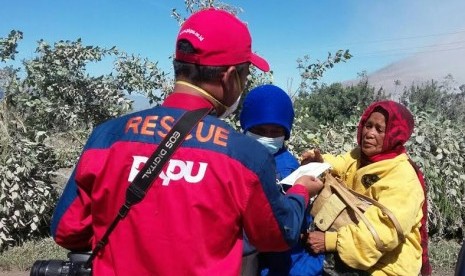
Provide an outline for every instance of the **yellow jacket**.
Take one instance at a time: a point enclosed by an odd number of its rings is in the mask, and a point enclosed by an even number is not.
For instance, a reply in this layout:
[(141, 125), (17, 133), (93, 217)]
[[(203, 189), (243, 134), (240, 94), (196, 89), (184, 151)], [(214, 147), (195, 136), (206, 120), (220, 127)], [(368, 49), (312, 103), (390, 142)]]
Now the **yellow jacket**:
[(394, 227), (390, 221), (378, 208), (373, 206), (368, 208), (365, 213), (366, 217), (373, 225), (387, 249), (383, 252), (378, 250), (372, 235), (363, 222), (342, 227), (336, 232), (326, 232), (325, 237), (326, 251), (337, 251), (342, 260), (351, 267), (367, 271), (373, 275), (401, 275), (414, 276), (419, 274), (421, 266), (421, 257), (422, 249), (420, 244), (421, 240), (419, 230), (421, 223), (424, 194), (416, 173), (410, 164), (406, 154), (402, 154), (392, 159), (384, 160), (359, 168), (360, 150), (357, 148), (340, 156), (324, 155), (324, 160), (332, 165), (334, 172), (338, 174), (350, 188), (374, 199), (389, 209), (395, 216), (402, 227), (406, 242), (401, 243)]

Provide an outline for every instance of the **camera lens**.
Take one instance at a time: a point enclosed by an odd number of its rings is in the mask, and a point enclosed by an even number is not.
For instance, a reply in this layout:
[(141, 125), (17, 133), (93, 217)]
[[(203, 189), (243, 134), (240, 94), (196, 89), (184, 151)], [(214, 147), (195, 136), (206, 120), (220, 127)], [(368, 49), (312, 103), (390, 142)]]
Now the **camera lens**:
[(47, 261), (37, 260), (39, 261), (35, 261), (31, 269), (30, 276), (51, 276), (68, 275), (69, 269), (69, 267), (68, 262), (61, 260), (45, 260)]

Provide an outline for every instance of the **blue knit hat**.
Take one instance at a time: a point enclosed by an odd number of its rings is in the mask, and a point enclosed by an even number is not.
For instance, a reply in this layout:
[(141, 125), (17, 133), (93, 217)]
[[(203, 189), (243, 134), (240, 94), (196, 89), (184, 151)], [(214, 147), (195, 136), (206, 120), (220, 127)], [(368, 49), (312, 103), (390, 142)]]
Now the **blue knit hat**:
[(289, 139), (294, 117), (294, 112), (292, 102), (287, 93), (279, 87), (272, 85), (261, 85), (251, 90), (245, 98), (240, 116), (240, 121), (243, 131), (246, 132), (251, 128), (258, 125), (269, 124), (275, 124), (281, 126), (285, 129), (285, 140)]

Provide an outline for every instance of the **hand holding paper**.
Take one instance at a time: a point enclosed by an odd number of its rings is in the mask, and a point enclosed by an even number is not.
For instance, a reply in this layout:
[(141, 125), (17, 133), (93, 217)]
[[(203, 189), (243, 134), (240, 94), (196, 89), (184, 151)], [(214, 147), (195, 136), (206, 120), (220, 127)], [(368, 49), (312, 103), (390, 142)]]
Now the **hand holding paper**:
[(293, 172), (288, 176), (280, 181), (279, 184), (294, 185), (295, 181), (301, 176), (303, 175), (307, 175), (317, 177), (319, 177), (322, 173), (331, 168), (331, 165), (328, 163), (312, 162), (305, 165), (301, 166), (296, 170)]

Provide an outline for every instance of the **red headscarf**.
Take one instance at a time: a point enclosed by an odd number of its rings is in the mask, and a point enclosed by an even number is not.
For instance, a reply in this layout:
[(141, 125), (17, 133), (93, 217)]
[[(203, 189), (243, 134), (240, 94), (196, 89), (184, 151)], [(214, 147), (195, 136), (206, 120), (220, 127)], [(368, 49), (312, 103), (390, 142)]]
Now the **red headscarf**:
[[(357, 141), (359, 146), (361, 146), (362, 140), (362, 131), (365, 124), (368, 119), (373, 112), (381, 112), (386, 118), (386, 126), (382, 152), (373, 156), (367, 157), (362, 152), (362, 156), (369, 161), (374, 162), (393, 158), (402, 153), (406, 152), (404, 145), (408, 140), (413, 132), (414, 126), (414, 121), (413, 116), (407, 108), (399, 103), (387, 100), (373, 103), (365, 110), (359, 122), (357, 132)], [(428, 210), (427, 205), (427, 190), (423, 175), (417, 165), (411, 160), (409, 160), (416, 172), (424, 192), (425, 200), (422, 208), (423, 214), (420, 231), (422, 250), (422, 264), (421, 275), (431, 275), (432, 271), (428, 255), (428, 244), (427, 221)]]
[(357, 140), (359, 146), (361, 146), (362, 141), (362, 131), (366, 122), (372, 113), (376, 111), (383, 113), (386, 117), (386, 124), (385, 135), (382, 150), (382, 152), (369, 158), (365, 156), (370, 161), (375, 162), (386, 159), (389, 159), (406, 152), (404, 146), (404, 145), (408, 140), (413, 132), (414, 124), (414, 120), (412, 115), (406, 107), (394, 101), (387, 100), (373, 103), (366, 109), (362, 115), (358, 125)]

